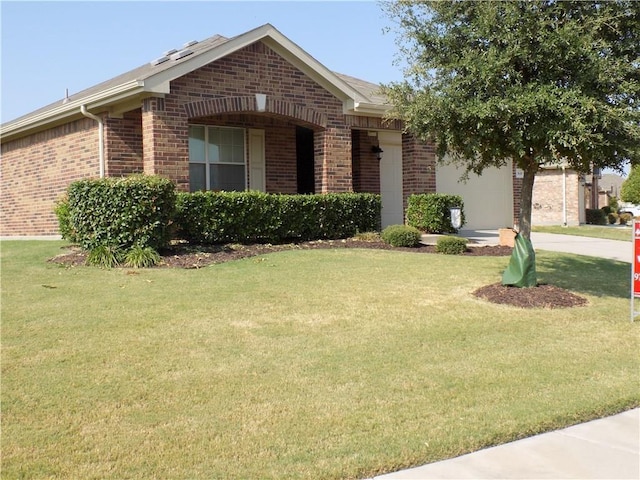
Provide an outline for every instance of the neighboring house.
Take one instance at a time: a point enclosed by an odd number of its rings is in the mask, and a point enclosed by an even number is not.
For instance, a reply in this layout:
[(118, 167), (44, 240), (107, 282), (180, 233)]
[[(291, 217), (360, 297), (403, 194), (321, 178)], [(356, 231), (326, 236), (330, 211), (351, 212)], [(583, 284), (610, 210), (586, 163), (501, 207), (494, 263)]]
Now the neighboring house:
[[(268, 24), (230, 39), (216, 36), (169, 51), (152, 62), (0, 126), (2, 144), (0, 233), (4, 236), (47, 235), (57, 234), (57, 222), (52, 210), (56, 200), (73, 180), (91, 177), (116, 177), (138, 172), (161, 175), (174, 180), (179, 190), (256, 190), (275, 193), (371, 192), (383, 195), (382, 226), (403, 222), (408, 195), (427, 192), (460, 193), (464, 198), (469, 228), (495, 228), (513, 225), (518, 210), (520, 182), (511, 167), (490, 172), (465, 184), (457, 182), (460, 173), (450, 167), (436, 167), (434, 148), (403, 132), (401, 122), (384, 120), (388, 107), (374, 84), (332, 72)], [(379, 160), (377, 150), (383, 151)]]
[(532, 206), (532, 225), (563, 225), (574, 226), (586, 222), (586, 209), (600, 208), (598, 194), (600, 173), (596, 171), (588, 175), (581, 174), (566, 165), (544, 166), (537, 175), (534, 186)]

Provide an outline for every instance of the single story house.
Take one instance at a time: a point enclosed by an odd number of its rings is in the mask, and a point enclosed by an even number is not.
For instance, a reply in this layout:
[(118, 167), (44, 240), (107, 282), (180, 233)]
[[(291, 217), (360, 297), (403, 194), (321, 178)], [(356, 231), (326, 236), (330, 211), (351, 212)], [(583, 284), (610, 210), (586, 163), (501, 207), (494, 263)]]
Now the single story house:
[(408, 196), (414, 193), (453, 193), (463, 195), (469, 228), (496, 228), (513, 226), (519, 207), (520, 181), (514, 167), (490, 170), (466, 183), (458, 183), (461, 172), (452, 167), (436, 165), (434, 148), (403, 132), (402, 123), (383, 119), (389, 107), (374, 84), (331, 71), (274, 28), (268, 24), (232, 38), (216, 36), (168, 51), (140, 67), (0, 126), (1, 152), (1, 190), (0, 235), (6, 236), (57, 235), (57, 221), (53, 213), (54, 204), (73, 180), (94, 177), (117, 177), (139, 172), (164, 176), (174, 180), (180, 191), (250, 189), (273, 193), (380, 192), (383, 205), (382, 226), (403, 222)]

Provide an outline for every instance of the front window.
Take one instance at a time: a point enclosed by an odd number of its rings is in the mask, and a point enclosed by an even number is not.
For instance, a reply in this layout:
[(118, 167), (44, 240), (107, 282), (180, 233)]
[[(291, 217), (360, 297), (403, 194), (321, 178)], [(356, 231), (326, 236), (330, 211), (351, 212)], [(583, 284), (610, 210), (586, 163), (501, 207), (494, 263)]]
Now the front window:
[(245, 147), (245, 134), (243, 129), (192, 125), (189, 129), (189, 159), (190, 191), (207, 190), (242, 191), (246, 190)]

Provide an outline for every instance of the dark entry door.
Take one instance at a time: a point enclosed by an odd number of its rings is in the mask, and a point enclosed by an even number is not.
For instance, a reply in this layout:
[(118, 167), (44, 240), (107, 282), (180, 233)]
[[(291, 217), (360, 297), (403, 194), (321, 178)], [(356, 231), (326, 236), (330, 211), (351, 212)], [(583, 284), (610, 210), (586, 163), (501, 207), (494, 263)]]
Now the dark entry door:
[(314, 134), (313, 130), (301, 127), (296, 127), (296, 146), (297, 168), (297, 190), (299, 194), (310, 194), (315, 193), (315, 178), (314, 155)]

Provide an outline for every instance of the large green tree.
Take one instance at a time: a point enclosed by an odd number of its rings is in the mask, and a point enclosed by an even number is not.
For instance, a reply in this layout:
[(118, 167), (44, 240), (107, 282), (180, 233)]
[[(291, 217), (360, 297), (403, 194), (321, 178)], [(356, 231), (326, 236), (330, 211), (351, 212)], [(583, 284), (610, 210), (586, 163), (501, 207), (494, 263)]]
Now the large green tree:
[(391, 115), (405, 121), (406, 129), (422, 139), (434, 142), (440, 159), (446, 155), (478, 175), (488, 166), (505, 166), (510, 158), (524, 172), (519, 223), (520, 235), (530, 239), (532, 194), (535, 176), (544, 163), (565, 163), (585, 174), (595, 167), (621, 169), (627, 162), (640, 162), (640, 1), (532, 1), (403, 1), (383, 3), (383, 7), (397, 27), (400, 58), (405, 65), (404, 81), (385, 86), (384, 90), (394, 107)]

